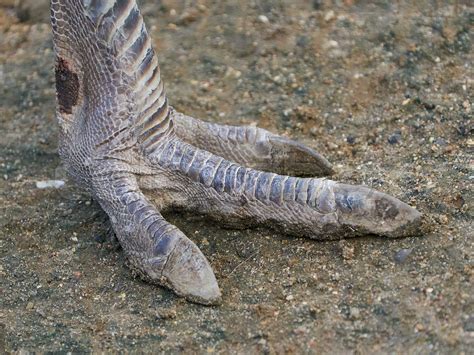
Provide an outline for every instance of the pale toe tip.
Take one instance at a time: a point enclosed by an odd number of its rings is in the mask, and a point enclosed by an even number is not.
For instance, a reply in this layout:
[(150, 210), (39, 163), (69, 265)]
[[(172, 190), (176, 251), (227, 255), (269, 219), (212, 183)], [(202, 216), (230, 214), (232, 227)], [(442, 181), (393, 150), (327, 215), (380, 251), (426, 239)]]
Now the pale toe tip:
[(207, 260), (195, 244), (188, 240), (181, 240), (173, 250), (163, 271), (164, 282), (174, 291), (179, 295), (191, 301), (202, 304), (209, 305), (215, 305), (220, 303), (221, 299), (221, 293), (211, 266)]
[(355, 186), (343, 184), (336, 184), (334, 189), (336, 206), (340, 223), (364, 234), (375, 234), (393, 238), (400, 237), (404, 237), (416, 235), (421, 233), (422, 223), (422, 214), (414, 208), (403, 202), (389, 195), (361, 186)]

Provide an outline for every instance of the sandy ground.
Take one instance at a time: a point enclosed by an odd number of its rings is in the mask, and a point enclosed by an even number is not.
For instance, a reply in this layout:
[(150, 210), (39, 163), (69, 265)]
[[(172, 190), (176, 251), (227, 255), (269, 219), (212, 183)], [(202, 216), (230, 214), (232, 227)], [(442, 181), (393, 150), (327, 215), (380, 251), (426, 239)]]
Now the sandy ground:
[[(107, 350), (260, 353), (349, 352), (473, 353), (474, 343), (472, 183), (473, 179), (473, 38), (474, 10), (467, 1), (313, 1), (294, 0), (210, 1), (142, 1), (144, 14), (158, 52), (171, 103), (179, 110), (210, 121), (257, 125), (299, 140), (327, 155), (338, 170), (333, 179), (369, 185), (412, 204), (426, 215), (428, 231), (422, 236), (391, 241), (374, 237), (322, 243), (287, 237), (264, 229), (237, 231), (222, 229), (200, 217), (185, 215), (167, 216), (200, 246), (215, 270), (224, 298), (222, 306), (210, 308), (188, 303), (168, 291), (135, 279), (125, 265), (123, 253), (106, 240), (107, 220), (98, 205), (66, 179), (58, 157), (52, 48), (47, 1), (0, 1), (0, 351), (40, 350), (85, 352)], [(64, 188), (37, 189), (37, 180), (65, 179)]]

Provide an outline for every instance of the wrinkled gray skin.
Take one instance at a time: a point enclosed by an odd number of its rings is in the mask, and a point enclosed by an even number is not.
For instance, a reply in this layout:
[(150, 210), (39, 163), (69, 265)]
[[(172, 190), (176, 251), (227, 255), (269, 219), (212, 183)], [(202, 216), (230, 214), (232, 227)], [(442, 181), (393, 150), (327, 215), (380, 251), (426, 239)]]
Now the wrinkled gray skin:
[(214, 273), (201, 251), (176, 227), (165, 220), (160, 212), (167, 209), (181, 209), (203, 213), (226, 224), (240, 228), (261, 225), (292, 235), (324, 240), (372, 234), (390, 237), (401, 237), (419, 233), (421, 216), (419, 212), (393, 197), (361, 186), (352, 186), (321, 178), (302, 178), (280, 175), (323, 176), (331, 173), (331, 165), (316, 152), (298, 143), (254, 127), (235, 127), (207, 123), (176, 112), (169, 106), (164, 90), (157, 59), (142, 19), (134, 0), (51, 0), (51, 13), (56, 59), (57, 115), (60, 126), (60, 154), (70, 175), (98, 201), (110, 218), (114, 230), (133, 268), (145, 279), (170, 288), (179, 295), (203, 304), (214, 304), (220, 301), (221, 295)]

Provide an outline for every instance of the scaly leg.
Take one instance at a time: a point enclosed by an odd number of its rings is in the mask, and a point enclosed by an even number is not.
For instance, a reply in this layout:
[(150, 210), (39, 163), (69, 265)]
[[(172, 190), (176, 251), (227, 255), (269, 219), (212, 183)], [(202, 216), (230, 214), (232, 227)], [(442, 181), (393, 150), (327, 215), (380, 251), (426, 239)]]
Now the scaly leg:
[(221, 125), (202, 121), (180, 113), (174, 112), (172, 116), (176, 135), (185, 142), (234, 162), (254, 169), (298, 176), (326, 176), (332, 174), (331, 164), (317, 152), (299, 143), (284, 137), (279, 136), (260, 128), (249, 126), (237, 126)]

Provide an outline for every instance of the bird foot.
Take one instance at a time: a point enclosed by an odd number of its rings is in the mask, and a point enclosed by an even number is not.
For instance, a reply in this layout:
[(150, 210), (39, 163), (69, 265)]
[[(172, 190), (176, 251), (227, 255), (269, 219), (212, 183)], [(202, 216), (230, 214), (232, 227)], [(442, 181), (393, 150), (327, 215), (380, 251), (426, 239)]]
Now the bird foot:
[[(286, 234), (324, 240), (372, 234), (390, 237), (403, 237), (420, 233), (421, 213), (395, 198), (365, 187), (342, 184), (320, 177), (332, 174), (331, 164), (314, 150), (294, 141), (255, 127), (238, 127), (207, 123), (176, 112), (169, 106), (156, 56), (135, 0), (84, 1), (70, 0), (51, 0), (51, 15), (56, 61), (57, 117), (60, 125), (60, 154), (70, 175), (93, 195), (108, 215), (115, 233), (133, 268), (146, 279), (172, 289), (175, 293), (195, 302), (214, 305), (220, 301), (221, 294), (210, 264), (195, 244), (176, 227), (167, 222), (159, 212), (168, 209), (182, 209), (207, 215), (232, 225), (265, 226)], [(289, 175), (312, 176), (306, 178)]]

